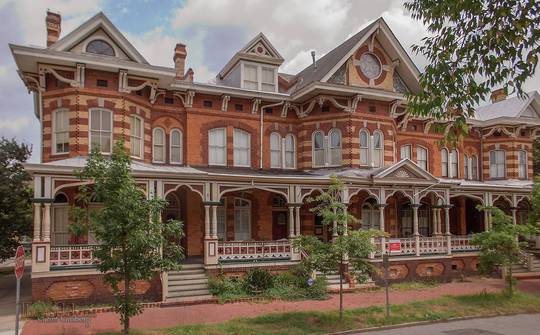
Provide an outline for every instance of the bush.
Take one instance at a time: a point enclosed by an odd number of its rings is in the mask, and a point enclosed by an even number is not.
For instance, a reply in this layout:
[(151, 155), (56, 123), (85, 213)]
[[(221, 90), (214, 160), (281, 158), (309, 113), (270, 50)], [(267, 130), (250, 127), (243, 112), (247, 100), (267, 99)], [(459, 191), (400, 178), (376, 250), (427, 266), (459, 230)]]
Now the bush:
[(59, 310), (59, 307), (55, 305), (46, 302), (40, 301), (38, 301), (31, 304), (26, 311), (25, 316), (25, 317), (33, 319), (43, 319), (47, 313), (54, 312)]
[(229, 299), (243, 297), (248, 296), (248, 295), (243, 288), (244, 287), (243, 282), (235, 278), (230, 278), (223, 276), (215, 278), (210, 278), (208, 283), (210, 292), (214, 295), (222, 298)]
[(244, 278), (244, 285), (247, 292), (252, 293), (256, 293), (254, 294), (260, 293), (273, 287), (274, 283), (274, 279), (271, 273), (264, 269), (256, 268), (249, 271)]

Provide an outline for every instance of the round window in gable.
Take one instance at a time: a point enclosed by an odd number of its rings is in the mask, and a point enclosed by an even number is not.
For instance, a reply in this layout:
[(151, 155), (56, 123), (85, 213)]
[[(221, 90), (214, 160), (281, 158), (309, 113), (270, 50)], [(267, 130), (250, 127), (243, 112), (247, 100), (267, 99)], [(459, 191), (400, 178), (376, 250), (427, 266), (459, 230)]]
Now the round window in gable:
[(114, 50), (111, 45), (103, 40), (94, 40), (89, 43), (86, 48), (86, 52), (101, 55), (111, 56), (115, 56)]
[(366, 77), (370, 79), (374, 79), (378, 78), (381, 74), (382, 69), (382, 65), (378, 57), (372, 53), (366, 52), (360, 56), (358, 68)]

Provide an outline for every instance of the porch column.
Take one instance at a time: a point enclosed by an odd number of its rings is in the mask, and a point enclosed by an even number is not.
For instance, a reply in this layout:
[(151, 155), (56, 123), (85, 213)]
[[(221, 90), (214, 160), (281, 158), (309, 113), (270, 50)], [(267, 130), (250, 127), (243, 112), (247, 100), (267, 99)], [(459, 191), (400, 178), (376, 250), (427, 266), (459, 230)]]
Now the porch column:
[(295, 227), (296, 227), (295, 231), (295, 236), (297, 236), (301, 235), (301, 228), (300, 211), (301, 206), (295, 206), (295, 212), (296, 216), (295, 221)]
[(432, 210), (432, 228), (433, 234), (431, 234), (437, 236), (437, 225), (438, 227), (437, 220), (437, 209), (433, 207)]
[(515, 226), (517, 223), (517, 209), (516, 207), (512, 207), (511, 210), (512, 222)]
[(294, 208), (293, 206), (289, 206), (288, 208), (289, 212), (289, 238), (293, 238), (295, 235), (295, 229), (294, 212)]
[(211, 237), (212, 239), (216, 239), (218, 238), (217, 233), (217, 207), (216, 205), (212, 205), (212, 218), (211, 233)]
[[(332, 235), (333, 237), (337, 237), (338, 235), (337, 226), (337, 222), (335, 219), (332, 224)], [(334, 215), (336, 215), (337, 211), (334, 207), (333, 213), (334, 211)]]
[(218, 263), (218, 251), (217, 228), (217, 206), (212, 202), (205, 202), (203, 203), (205, 210), (205, 216), (204, 220), (205, 224), (204, 247), (204, 265), (214, 265)]
[(451, 205), (447, 205), (444, 207), (445, 219), (445, 232), (447, 240), (447, 254), (450, 255), (451, 255), (451, 242), (450, 223), (450, 216), (449, 211), (451, 207)]
[(209, 239), (211, 237), (210, 232), (210, 206), (208, 205), (204, 205), (205, 211), (205, 239)]
[(413, 216), (413, 234), (415, 238), (415, 252), (416, 256), (420, 256), (420, 237), (419, 233), (418, 214), (418, 209), (420, 205), (418, 204), (412, 204)]
[(436, 210), (437, 229), (437, 233), (438, 235), (442, 235), (442, 225), (441, 214), (441, 210), (442, 209), (438, 208)]
[(36, 242), (40, 241), (41, 237), (41, 203), (35, 203), (37, 202), (33, 203), (34, 208), (33, 233), (33, 241)]
[(43, 241), (46, 242), (50, 242), (50, 237), (51, 217), (51, 203), (44, 203), (43, 224)]
[[(386, 204), (378, 204), (379, 214), (380, 229), (384, 234), (385, 232), (385, 217), (384, 212)], [(385, 254), (386, 252), (386, 248), (385, 241), (386, 243), (386, 238), (387, 237), (383, 236), (381, 238), (381, 254)]]

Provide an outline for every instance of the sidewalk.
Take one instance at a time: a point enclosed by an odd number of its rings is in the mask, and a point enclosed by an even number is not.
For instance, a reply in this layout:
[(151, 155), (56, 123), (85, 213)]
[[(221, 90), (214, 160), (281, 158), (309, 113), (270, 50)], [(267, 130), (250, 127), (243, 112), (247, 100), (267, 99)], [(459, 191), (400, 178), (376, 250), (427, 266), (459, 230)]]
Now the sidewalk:
[[(337, 310), (339, 303), (339, 295), (332, 295), (330, 299), (323, 301), (305, 301), (293, 302), (277, 301), (269, 303), (255, 303), (213, 304), (146, 309), (142, 314), (132, 319), (131, 324), (133, 328), (144, 329), (153, 329), (166, 328), (184, 324), (213, 323), (243, 317), (253, 317), (265, 314), (313, 310), (323, 311), (330, 310)], [(93, 334), (97, 332), (116, 331), (121, 329), (117, 315), (113, 313), (101, 313), (84, 320), (65, 320), (61, 322), (50, 320), (46, 322), (34, 320), (27, 321), (23, 330), (23, 335), (46, 334)], [(392, 291), (390, 297), (392, 304), (399, 304), (414, 301), (433, 299), (445, 295), (459, 295), (479, 293), (484, 290), (488, 292), (498, 291), (504, 287), (503, 281), (498, 279), (473, 279), (469, 282), (443, 284), (429, 289), (406, 291)], [(384, 304), (384, 290), (374, 292), (354, 293), (344, 294), (344, 302), (345, 308), (358, 308)], [(537, 292), (540, 285), (540, 279), (525, 282), (526, 287)]]

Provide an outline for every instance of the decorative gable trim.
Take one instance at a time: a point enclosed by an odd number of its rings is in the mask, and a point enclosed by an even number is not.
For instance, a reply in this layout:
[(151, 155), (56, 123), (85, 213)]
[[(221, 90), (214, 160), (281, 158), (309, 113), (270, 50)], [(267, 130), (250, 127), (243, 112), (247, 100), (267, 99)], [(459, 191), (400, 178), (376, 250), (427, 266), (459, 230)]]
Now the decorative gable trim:
[(254, 54), (258, 56), (264, 57), (268, 57), (282, 60), (283, 61), (284, 59), (270, 42), (262, 32), (256, 36), (238, 52), (241, 53), (245, 53)]
[(438, 179), (428, 172), (424, 170), (417, 166), (414, 162), (409, 159), (405, 158), (399, 162), (384, 169), (380, 171), (373, 175), (373, 179), (417, 179), (433, 182), (438, 182)]

